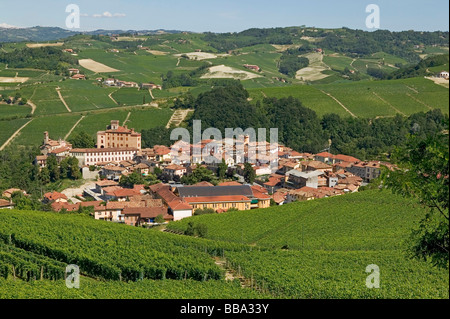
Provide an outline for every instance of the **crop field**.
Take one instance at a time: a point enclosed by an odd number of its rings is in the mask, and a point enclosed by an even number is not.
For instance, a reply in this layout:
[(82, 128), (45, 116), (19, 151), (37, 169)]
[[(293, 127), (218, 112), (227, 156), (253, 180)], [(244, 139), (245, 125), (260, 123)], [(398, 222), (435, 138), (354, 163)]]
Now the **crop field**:
[(136, 88), (122, 88), (118, 90), (116, 89), (112, 95), (112, 96), (117, 103), (124, 106), (141, 105), (149, 103), (153, 100), (148, 90), (140, 90)]
[(358, 117), (369, 118), (374, 118), (378, 116), (393, 116), (397, 113), (408, 115), (419, 112), (425, 112), (435, 108), (441, 109), (444, 113), (448, 114), (449, 93), (447, 89), (437, 85), (427, 79), (419, 78), (412, 79), (385, 81), (365, 81), (350, 83), (335, 83), (322, 85), (304, 86), (294, 86), (279, 88), (253, 89), (249, 90), (251, 96), (254, 100), (261, 99), (266, 96), (271, 97), (287, 97), (291, 95), (301, 100), (304, 105), (316, 111), (319, 116), (328, 113), (336, 113), (345, 116), (351, 116), (336, 101), (325, 94), (330, 94), (338, 100)]
[[(448, 298), (448, 289), (449, 279), (448, 272), (434, 268), (428, 263), (409, 259), (405, 254), (406, 241), (411, 230), (425, 212), (414, 203), (387, 192), (367, 191), (365, 192), (309, 202), (303, 202), (252, 212), (232, 212), (220, 215), (204, 215), (170, 224), (168, 228), (180, 231), (184, 230), (189, 222), (206, 225), (208, 229), (208, 239), (252, 245), (253, 251), (243, 253), (235, 251), (225, 253), (229, 266), (243, 273), (245, 277), (253, 278), (260, 287), (266, 287), (276, 296), (286, 298)], [(366, 266), (374, 264), (380, 267), (381, 277), (381, 289), (368, 290), (364, 284), (367, 277)]]
[(274, 297), (269, 294), (264, 294), (248, 288), (241, 288), (240, 284), (235, 282), (228, 282), (216, 280), (212, 281), (201, 282), (193, 280), (151, 280), (145, 279), (138, 282), (123, 282), (111, 281), (107, 282), (94, 280), (83, 276), (80, 279), (80, 289), (67, 289), (66, 284), (64, 280), (57, 281), (43, 280), (31, 282), (0, 278), (0, 299), (39, 299), (43, 298), (48, 299), (270, 299)]
[[(88, 113), (82, 121), (77, 126), (72, 133), (71, 136), (83, 131), (95, 138), (98, 131), (105, 130), (108, 125), (110, 125), (111, 120), (119, 120), (122, 126), (127, 117), (128, 117), (128, 121), (125, 123), (129, 128), (133, 128), (138, 132), (144, 129), (147, 129), (159, 126), (165, 126), (172, 115), (173, 111), (167, 108), (160, 109), (152, 108), (141, 109), (139, 108), (131, 108), (129, 109), (125, 109), (111, 110), (107, 112)], [(129, 117), (128, 116), (129, 113), (131, 113)]]
[(79, 120), (80, 116), (73, 114), (69, 114), (65, 115), (57, 115), (45, 117), (39, 117), (34, 119), (28, 126), (23, 129), (20, 133), (11, 143), (13, 145), (19, 145), (32, 146), (36, 147), (42, 144), (44, 131), (48, 131), (51, 138), (56, 140), (60, 138), (64, 138), (67, 133), (68, 133), (75, 123)]
[[(80, 215), (6, 210), (0, 212), (0, 297), (45, 296), (49, 298), (116, 298), (121, 290), (125, 290), (120, 298), (149, 297), (153, 291), (164, 290), (158, 298), (171, 298), (179, 290), (178, 298), (225, 298), (229, 296), (236, 298), (317, 298), (321, 299), (342, 298), (448, 298), (449, 273), (433, 267), (429, 263), (408, 259), (404, 250), (409, 233), (425, 211), (413, 202), (391, 194), (377, 191), (366, 192), (260, 210), (198, 216), (170, 224), (171, 229), (183, 230), (189, 222), (206, 224), (208, 228), (207, 239), (188, 237), (93, 220), (89, 217)], [(74, 292), (64, 288), (64, 282), (60, 278), (63, 266), (70, 263), (77, 264), (81, 270), (81, 289)], [(216, 256), (225, 260), (226, 268), (252, 281), (252, 287), (242, 288), (237, 282), (224, 282), (224, 270), (213, 263)], [(365, 284), (367, 276), (366, 267), (374, 264), (380, 268), (381, 289), (368, 289)], [(189, 288), (198, 289), (194, 296)], [(23, 280), (11, 280), (13, 276)], [(100, 280), (88, 279), (86, 275)]]
[(29, 119), (21, 118), (22, 119), (6, 120), (0, 120), (0, 147), (11, 137), (14, 132), (15, 132), (27, 122), (29, 121)]
[(25, 105), (16, 105), (0, 104), (0, 119), (9, 119), (18, 117), (21, 118), (26, 117), (31, 112), (31, 108), (29, 106)]

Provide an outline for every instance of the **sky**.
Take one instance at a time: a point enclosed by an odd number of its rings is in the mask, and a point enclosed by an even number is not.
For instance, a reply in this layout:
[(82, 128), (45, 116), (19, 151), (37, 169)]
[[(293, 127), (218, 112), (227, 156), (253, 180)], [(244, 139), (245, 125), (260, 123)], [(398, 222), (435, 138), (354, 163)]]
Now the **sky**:
[(153, 30), (160, 29), (199, 32), (237, 32), (252, 28), (267, 28), (305, 25), (309, 27), (330, 28), (339, 28), (344, 26), (349, 28), (374, 31), (366, 27), (366, 18), (371, 13), (366, 13), (366, 7), (371, 4), (376, 4), (380, 9), (380, 29), (395, 31), (411, 30), (422, 31), (449, 31), (449, 0), (320, 0), (316, 1), (290, 0), (132, 0), (0, 0), (0, 25), (21, 27), (44, 26), (55, 26), (67, 29), (66, 22), (67, 17), (66, 6), (75, 3), (80, 9), (80, 28), (72, 31), (88, 31), (100, 29), (115, 30)]

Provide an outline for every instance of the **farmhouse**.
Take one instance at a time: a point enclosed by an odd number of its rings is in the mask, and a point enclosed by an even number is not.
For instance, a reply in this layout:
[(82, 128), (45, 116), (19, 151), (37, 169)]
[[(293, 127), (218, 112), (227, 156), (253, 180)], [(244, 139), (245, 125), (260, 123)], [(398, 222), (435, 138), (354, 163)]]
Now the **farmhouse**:
[(162, 90), (162, 86), (161, 85), (157, 85), (152, 83), (142, 83), (140, 87), (142, 88), (140, 89), (157, 89)]
[(81, 74), (76, 74), (72, 76), (71, 79), (80, 80), (84, 80), (86, 79), (85, 75)]
[(440, 78), (447, 79), (448, 81), (449, 77), (449, 72), (447, 71), (443, 71), (439, 73), (438, 76)]
[(20, 189), (14, 188), (13, 188), (5, 190), (2, 194), (2, 197), (9, 198), (11, 198), (13, 193), (19, 192), (26, 196), (28, 196), (27, 195), (26, 191)]
[(255, 65), (244, 64), (243, 66), (248, 69), (259, 72), (261, 70), (259, 66)]
[(78, 74), (80, 73), (79, 69), (74, 68), (71, 68), (67, 70), (70, 72), (68, 73), (73, 74)]

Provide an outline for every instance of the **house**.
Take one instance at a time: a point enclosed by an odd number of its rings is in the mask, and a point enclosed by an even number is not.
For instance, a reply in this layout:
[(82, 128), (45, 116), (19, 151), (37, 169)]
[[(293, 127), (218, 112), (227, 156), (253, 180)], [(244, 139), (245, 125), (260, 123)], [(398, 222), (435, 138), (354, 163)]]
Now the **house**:
[(75, 149), (70, 150), (69, 155), (75, 157), (78, 159), (80, 167), (93, 165), (98, 166), (102, 163), (112, 163), (110, 162), (118, 163), (122, 161), (129, 160), (133, 160), (137, 153), (139, 149), (130, 147), (118, 148), (113, 148)]
[(70, 49), (63, 49), (62, 52), (70, 53), (74, 53), (74, 50), (69, 48)]
[(157, 89), (162, 90), (162, 86), (161, 85), (157, 85), (152, 83), (143, 83), (140, 85), (141, 89), (151, 89), (149, 90)]
[(71, 75), (74, 74), (78, 74), (80, 73), (79, 69), (73, 68), (72, 68), (68, 69), (68, 70)]
[(193, 213), (193, 209), (191, 205), (190, 205), (186, 202), (180, 199), (179, 200), (175, 200), (169, 203), (168, 202), (169, 209), (173, 217), (173, 221), (177, 221), (185, 218), (192, 217)]
[(297, 170), (291, 170), (286, 175), (287, 181), (286, 179), (285, 185), (289, 187), (298, 189), (303, 187), (318, 188), (319, 184), (319, 177), (324, 175), (324, 172), (320, 171), (301, 172)]
[(112, 165), (108, 165), (102, 168), (102, 175), (111, 180), (117, 180), (128, 170), (124, 168)]
[(107, 200), (116, 200), (120, 202), (124, 202), (129, 200), (134, 196), (138, 196), (142, 194), (138, 191), (133, 189), (129, 189), (121, 188), (109, 193), (105, 194)]
[(324, 173), (327, 172), (331, 172), (333, 171), (333, 167), (329, 165), (319, 161), (305, 161), (301, 163), (302, 167), (302, 171), (306, 172), (311, 171), (320, 171)]
[(161, 215), (166, 222), (175, 220), (174, 219), (173, 215), (169, 215), (166, 207), (160, 206), (162, 207), (137, 207), (133, 208), (129, 207), (125, 207), (123, 210), (124, 220), (125, 224), (132, 226), (138, 226), (155, 224), (155, 220), (157, 216)]
[(239, 210), (248, 210), (256, 208), (265, 208), (270, 206), (270, 198), (262, 187), (253, 188), (248, 185), (240, 185), (238, 186), (227, 186), (205, 187), (177, 187), (177, 191), (180, 197), (186, 202), (192, 206), (194, 210), (197, 209), (211, 208), (218, 212), (218, 210), (225, 211), (231, 208), (235, 208)]
[(60, 203), (67, 203), (68, 201), (68, 199), (66, 195), (58, 192), (49, 192), (44, 195), (44, 199), (43, 202), (46, 203), (51, 203), (55, 202)]
[(449, 77), (449, 72), (447, 71), (443, 71), (439, 73), (438, 76), (440, 78), (447, 79), (448, 81)]
[(0, 209), (13, 209), (14, 207), (14, 203), (13, 205), (12, 201), (4, 200), (5, 199), (0, 199)]
[(58, 212), (65, 210), (69, 212), (74, 212), (78, 211), (81, 207), (92, 207), (94, 208), (94, 212), (98, 210), (104, 210), (104, 207), (103, 202), (99, 201), (91, 201), (87, 202), (82, 202), (75, 204), (70, 204), (66, 202), (55, 202), (51, 204), (53, 211)]
[(171, 178), (173, 179), (175, 176), (182, 177), (187, 173), (187, 168), (183, 166), (174, 164), (173, 164), (164, 168), (163, 172)]
[(107, 79), (102, 83), (105, 85), (110, 86), (114, 86), (116, 81), (115, 79), (109, 78)]
[(379, 177), (381, 173), (381, 162), (375, 161), (370, 161), (368, 162), (362, 162), (358, 163), (347, 169), (347, 171), (348, 171), (368, 182)]
[(36, 165), (41, 169), (47, 166), (47, 162), (48, 156), (46, 155), (38, 155), (35, 160), (34, 163)]
[(85, 75), (81, 74), (76, 74), (72, 76), (71, 79), (80, 80), (84, 80), (86, 79)]
[(119, 185), (119, 183), (115, 181), (109, 180), (102, 180), (95, 183), (95, 188), (97, 193), (104, 194), (104, 190), (111, 187), (118, 187)]
[(259, 66), (255, 65), (244, 64), (243, 66), (248, 69), (258, 72), (262, 69)]
[(135, 82), (121, 81), (116, 81), (116, 86), (120, 87), (133, 88), (137, 88), (138, 86), (139, 85)]
[(150, 166), (144, 163), (141, 163), (133, 167), (133, 170), (136, 171), (140, 174), (144, 176), (148, 176), (150, 173)]
[(57, 140), (53, 140), (49, 138), (49, 134), (46, 130), (46, 132), (44, 132), (44, 138), (43, 143), (40, 148), (40, 150), (42, 155), (49, 155), (52, 151), (64, 149), (72, 149), (72, 144), (68, 142), (61, 139)]
[(22, 194), (27, 196), (27, 195), (26, 191), (24, 191), (20, 189), (14, 188), (13, 188), (5, 190), (2, 194), (2, 197), (9, 198), (11, 198), (13, 193), (19, 192), (22, 193)]
[(121, 127), (118, 120), (112, 120), (110, 125), (106, 131), (101, 131), (97, 132), (97, 148), (135, 148), (141, 150), (142, 143), (141, 140), (141, 134), (136, 132), (133, 128), (129, 130), (126, 125)]
[(275, 193), (276, 189), (282, 187), (283, 182), (286, 176), (277, 174), (272, 174), (269, 178), (267, 182), (263, 183), (263, 185), (267, 190), (267, 191), (271, 193)]

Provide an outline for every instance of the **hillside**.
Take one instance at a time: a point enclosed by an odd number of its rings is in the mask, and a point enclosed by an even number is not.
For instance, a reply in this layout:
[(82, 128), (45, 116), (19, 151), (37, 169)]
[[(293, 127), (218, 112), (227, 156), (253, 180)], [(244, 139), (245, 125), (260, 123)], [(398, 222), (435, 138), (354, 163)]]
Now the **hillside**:
[[(448, 298), (448, 272), (436, 269), (427, 263), (408, 259), (405, 255), (405, 240), (424, 211), (409, 200), (387, 193), (368, 191), (362, 193), (328, 199), (296, 203), (286, 206), (248, 212), (231, 212), (226, 214), (195, 217), (171, 224), (170, 229), (184, 230), (188, 222), (202, 223), (208, 226), (208, 239), (194, 238), (92, 220), (88, 217), (68, 214), (0, 210), (0, 273), (9, 279), (1, 279), (0, 297), (93, 298), (145, 297), (163, 290), (162, 297), (173, 297), (178, 290), (180, 295), (193, 298), (226, 298), (230, 296), (246, 298), (270, 297), (301, 298)], [(77, 263), (82, 273), (95, 279), (82, 278), (83, 287), (78, 293), (62, 292), (64, 283), (58, 278), (65, 263)], [(380, 267), (382, 288), (376, 291), (365, 288), (366, 266), (375, 263)], [(251, 288), (240, 288), (236, 283), (224, 281), (226, 271), (228, 277), (241, 275), (241, 282), (252, 282)], [(16, 266), (16, 276), (31, 282), (12, 281), (12, 265)], [(58, 280), (56, 292), (49, 293), (52, 278)], [(197, 295), (191, 293), (194, 289), (201, 292)], [(220, 268), (215, 260), (222, 260)], [(146, 291), (141, 297), (136, 292)]]

